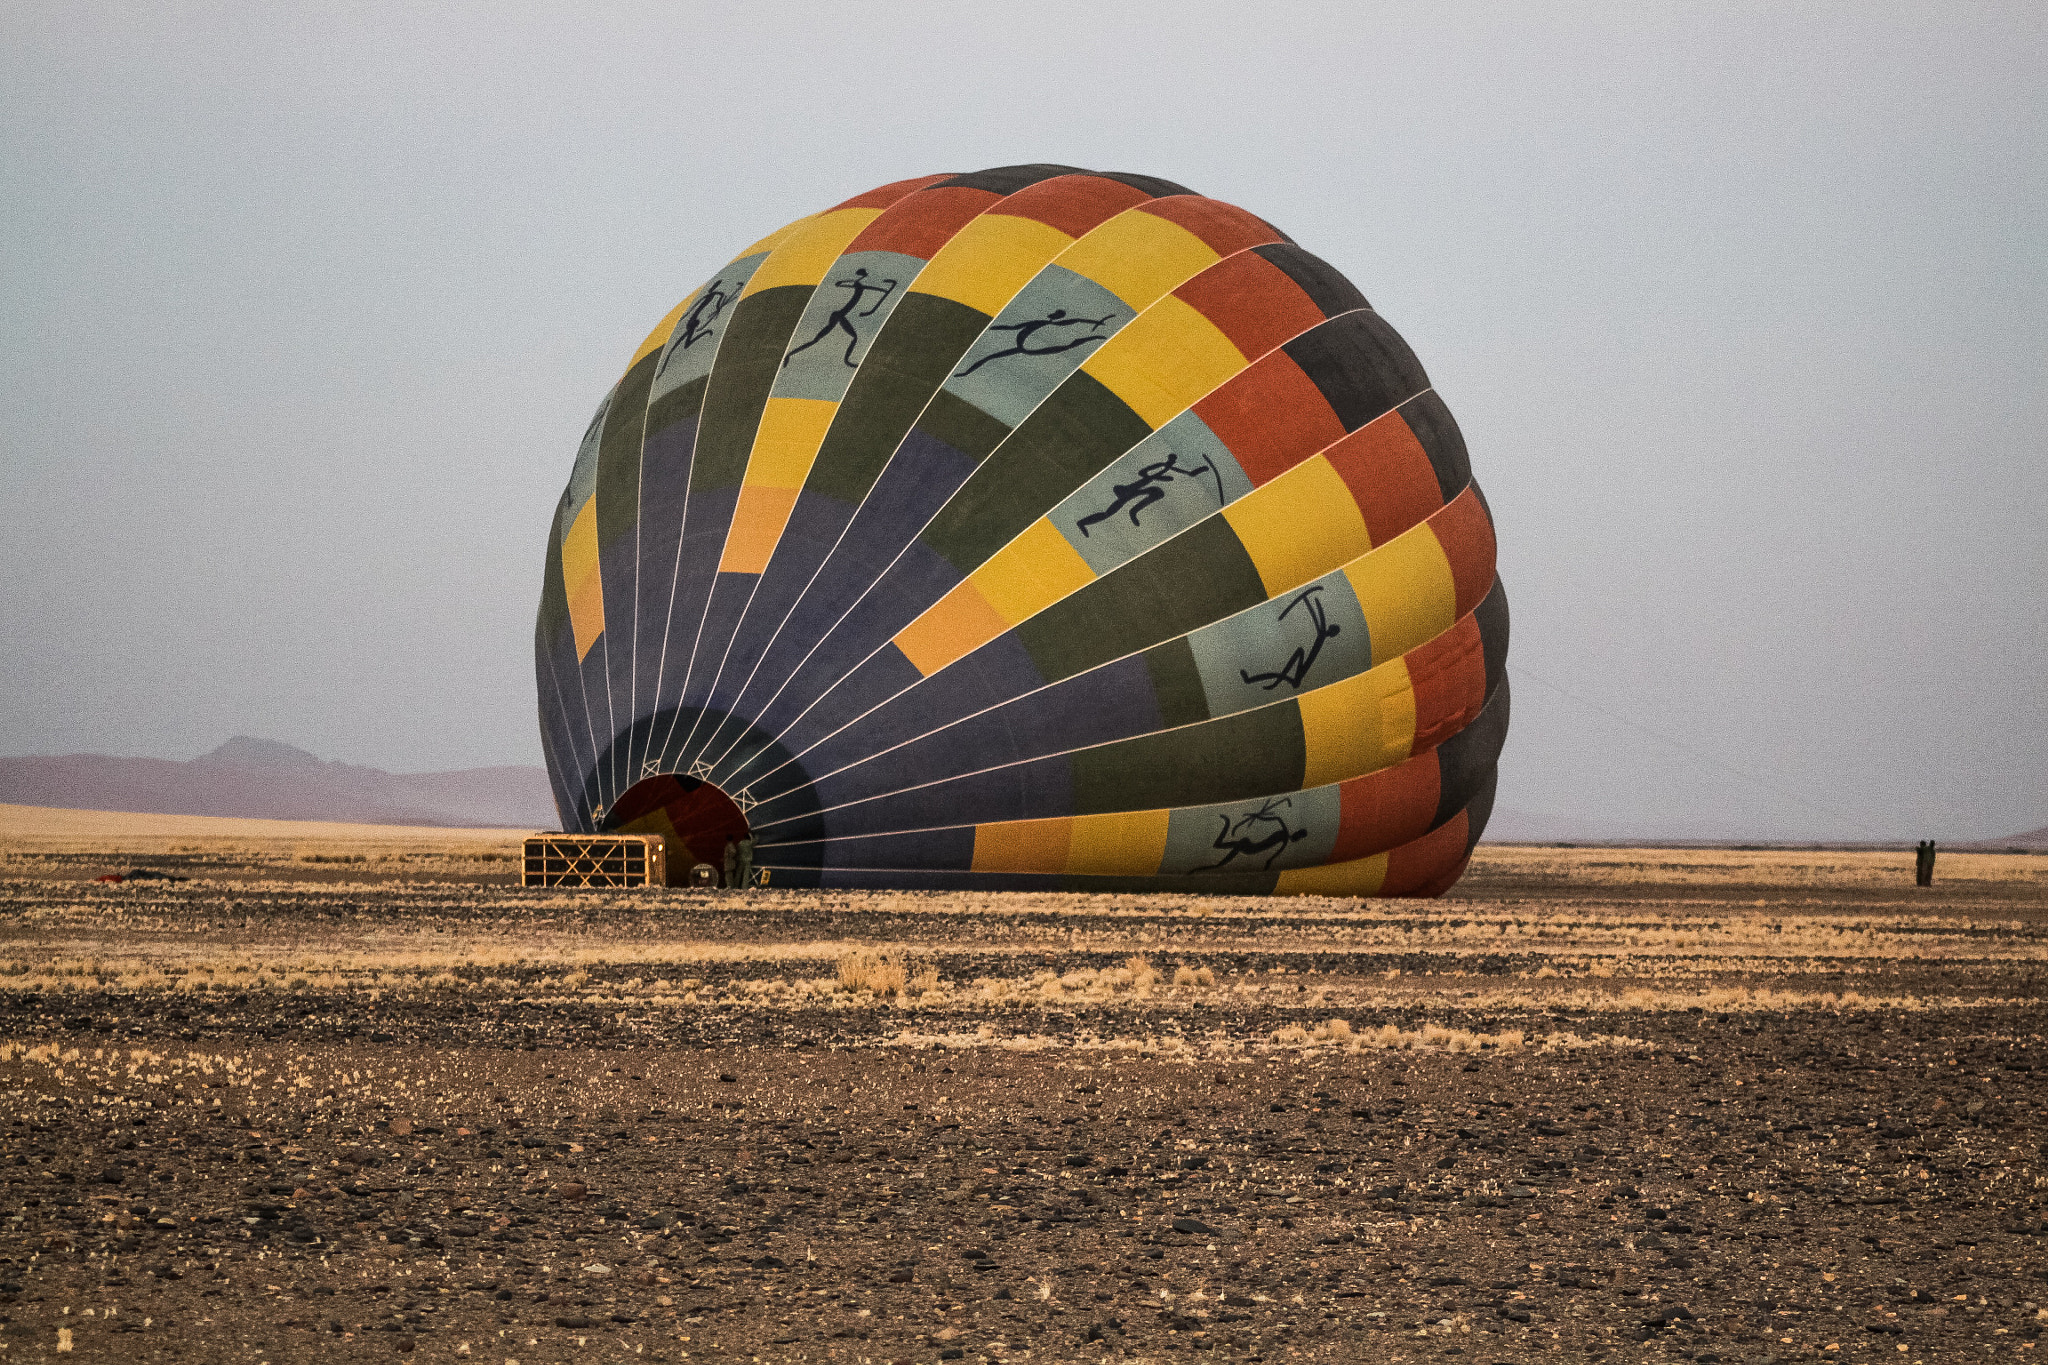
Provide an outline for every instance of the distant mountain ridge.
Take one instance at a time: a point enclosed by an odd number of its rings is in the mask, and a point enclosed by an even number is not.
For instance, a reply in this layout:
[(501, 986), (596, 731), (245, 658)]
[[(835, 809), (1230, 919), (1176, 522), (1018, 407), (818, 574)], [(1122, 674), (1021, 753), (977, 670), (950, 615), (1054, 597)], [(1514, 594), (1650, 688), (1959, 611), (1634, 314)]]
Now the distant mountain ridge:
[(0, 803), (151, 813), (462, 827), (492, 826), (543, 829), (554, 828), (557, 818), (545, 769), (527, 765), (399, 775), (378, 769), (322, 760), (308, 751), (274, 740), (238, 735), (204, 756), (185, 762), (91, 754), (0, 758)]

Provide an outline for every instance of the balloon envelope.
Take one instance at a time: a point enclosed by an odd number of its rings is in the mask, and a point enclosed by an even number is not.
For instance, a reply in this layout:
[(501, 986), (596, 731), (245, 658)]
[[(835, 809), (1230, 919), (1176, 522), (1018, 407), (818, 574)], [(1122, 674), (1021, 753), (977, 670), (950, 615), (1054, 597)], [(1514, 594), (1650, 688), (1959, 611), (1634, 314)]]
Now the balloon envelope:
[(650, 332), (588, 427), (551, 529), (536, 634), (541, 728), (563, 828), (664, 833), (678, 878), (748, 836), (774, 885), (1193, 890), (1434, 896), (1456, 881), (1487, 819), (1507, 720), (1507, 617), (1491, 522), (1455, 423), (1408, 347), (1345, 277), (1256, 216), (1156, 178), (1037, 165), (895, 182), (794, 222), (737, 253)]

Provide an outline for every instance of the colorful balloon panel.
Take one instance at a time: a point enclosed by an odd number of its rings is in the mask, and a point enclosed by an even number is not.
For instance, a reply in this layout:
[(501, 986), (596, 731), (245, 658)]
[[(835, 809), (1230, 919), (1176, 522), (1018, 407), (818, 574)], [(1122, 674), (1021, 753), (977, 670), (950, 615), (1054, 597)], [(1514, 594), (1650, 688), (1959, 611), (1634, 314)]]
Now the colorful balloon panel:
[(1453, 885), (1486, 823), (1508, 717), (1506, 599), (1495, 574), (1494, 530), (1455, 422), (1408, 346), (1343, 275), (1255, 216), (1155, 178), (1037, 165), (895, 182), (800, 220), (747, 247), (678, 305), (641, 344), (584, 435), (550, 532), (536, 635), (541, 730), (563, 828), (657, 830), (715, 866), (725, 842), (750, 835), (775, 886), (1129, 889), (1431, 897)]

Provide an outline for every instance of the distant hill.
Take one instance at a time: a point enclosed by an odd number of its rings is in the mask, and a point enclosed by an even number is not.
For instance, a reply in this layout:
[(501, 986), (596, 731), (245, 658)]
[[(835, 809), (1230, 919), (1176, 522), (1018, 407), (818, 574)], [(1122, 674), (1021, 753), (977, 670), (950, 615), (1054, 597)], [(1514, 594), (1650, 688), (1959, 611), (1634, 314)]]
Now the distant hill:
[(1996, 838), (1953, 846), (1958, 849), (1990, 851), (2001, 851), (2011, 849), (2020, 849), (2032, 851), (2048, 851), (2048, 825), (2037, 829), (2003, 838)]
[(550, 829), (557, 819), (546, 771), (540, 767), (510, 766), (407, 775), (323, 760), (306, 751), (274, 740), (236, 736), (205, 756), (185, 762), (92, 754), (0, 758), (0, 803), (115, 811), (380, 824)]

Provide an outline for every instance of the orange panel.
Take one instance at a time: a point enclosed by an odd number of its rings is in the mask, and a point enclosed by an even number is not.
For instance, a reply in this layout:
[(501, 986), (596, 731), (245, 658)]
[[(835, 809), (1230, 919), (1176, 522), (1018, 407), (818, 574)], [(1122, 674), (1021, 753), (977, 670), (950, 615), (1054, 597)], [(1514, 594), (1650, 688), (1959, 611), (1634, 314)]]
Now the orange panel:
[(602, 576), (596, 568), (592, 568), (569, 597), (568, 604), (576, 645), (579, 663), (585, 658), (605, 629)]
[(1008, 629), (1009, 625), (970, 580), (959, 585), (893, 639), (896, 646), (923, 675), (928, 676)]
[(798, 489), (747, 484), (742, 487), (718, 568), (721, 573), (759, 574), (764, 571), (780, 539), (798, 495)]
[(981, 825), (976, 828), (972, 864), (974, 872), (1057, 873), (1065, 871), (1071, 839), (1071, 818), (1017, 821)]

